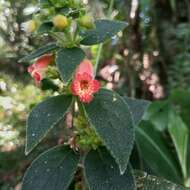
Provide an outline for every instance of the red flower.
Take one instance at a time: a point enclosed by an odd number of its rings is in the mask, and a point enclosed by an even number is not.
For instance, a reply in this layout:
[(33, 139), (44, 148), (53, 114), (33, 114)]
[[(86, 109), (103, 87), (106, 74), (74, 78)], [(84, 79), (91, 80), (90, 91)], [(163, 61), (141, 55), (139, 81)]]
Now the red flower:
[(100, 83), (96, 80), (94, 80), (93, 68), (92, 63), (88, 60), (84, 60), (83, 63), (82, 61), (76, 71), (73, 82), (72, 81), (71, 88), (72, 94), (76, 96), (79, 96), (81, 102), (85, 103), (89, 103), (91, 102), (93, 98), (93, 94), (97, 92), (100, 88)]
[(36, 83), (39, 84), (41, 80), (42, 80), (44, 76), (43, 76), (45, 72), (47, 69), (48, 65), (52, 63), (53, 59), (53, 55), (51, 54), (47, 54), (41, 57), (32, 65), (28, 67), (28, 71), (35, 80)]

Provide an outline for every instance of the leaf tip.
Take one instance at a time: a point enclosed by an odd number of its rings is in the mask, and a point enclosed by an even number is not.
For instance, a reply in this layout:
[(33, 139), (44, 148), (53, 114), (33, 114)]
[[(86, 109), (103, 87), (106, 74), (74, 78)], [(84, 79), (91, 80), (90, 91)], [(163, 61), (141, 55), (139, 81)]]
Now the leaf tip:
[(120, 174), (120, 175), (124, 175), (124, 174), (126, 170), (126, 168), (119, 166)]
[(25, 156), (28, 156), (32, 150), (34, 148), (29, 147), (28, 143), (26, 141), (25, 150)]

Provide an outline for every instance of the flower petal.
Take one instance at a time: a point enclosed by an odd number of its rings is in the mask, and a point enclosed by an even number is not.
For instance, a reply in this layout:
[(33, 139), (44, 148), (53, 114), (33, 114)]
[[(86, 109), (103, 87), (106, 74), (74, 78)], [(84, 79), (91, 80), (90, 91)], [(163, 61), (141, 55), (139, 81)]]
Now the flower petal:
[(96, 80), (93, 80), (93, 91), (94, 93), (99, 91), (100, 87), (100, 82)]
[(85, 59), (85, 60), (81, 62), (76, 71), (76, 74), (81, 74), (86, 73), (92, 77), (93, 77), (94, 73), (93, 70), (93, 66), (91, 62), (90, 61), (90, 60)]

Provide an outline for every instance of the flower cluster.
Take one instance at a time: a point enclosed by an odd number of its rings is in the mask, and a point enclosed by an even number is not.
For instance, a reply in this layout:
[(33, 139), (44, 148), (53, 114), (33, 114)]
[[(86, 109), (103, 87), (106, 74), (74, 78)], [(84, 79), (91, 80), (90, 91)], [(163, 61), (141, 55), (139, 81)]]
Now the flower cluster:
[[(83, 38), (82, 34), (88, 30), (94, 29), (95, 25), (93, 16), (85, 9), (85, 5), (82, 1), (78, 0), (50, 0), (48, 1), (40, 1), (40, 12), (33, 14), (33, 19), (27, 22), (25, 26), (28, 33), (41, 34), (39, 35), (45, 34), (51, 37), (57, 45), (63, 48), (69, 48), (78, 47), (80, 44), (80, 42)], [(73, 96), (78, 96), (80, 101), (84, 103), (89, 103), (92, 101), (94, 93), (98, 92), (100, 88), (100, 83), (94, 79), (93, 64), (89, 60), (85, 59), (80, 64), (76, 70), (72, 80), (66, 88)], [(28, 67), (28, 71), (34, 79), (37, 86), (40, 86), (42, 80), (45, 78), (52, 79), (48, 81), (55, 82), (51, 80), (54, 80), (57, 76), (58, 72), (57, 68), (53, 65), (49, 67), (49, 66), (54, 60), (53, 54), (56, 54), (56, 51), (52, 54), (46, 54), (41, 57), (32, 65)], [(52, 71), (55, 76), (51, 75)], [(66, 11), (58, 11), (60, 10), (68, 10)]]
[[(91, 62), (90, 61), (86, 59), (87, 60), (83, 60), (78, 67), (75, 73), (74, 78), (71, 85), (71, 91), (74, 96), (78, 96), (81, 102), (86, 103), (87, 103), (91, 102), (93, 98), (93, 94), (97, 92), (100, 88), (100, 83), (96, 80), (94, 78), (93, 66)], [(28, 67), (28, 71), (34, 79), (37, 85), (39, 85), (41, 81), (45, 76), (45, 74), (49, 65), (53, 62), (54, 56), (51, 54), (47, 54), (37, 59), (37, 61), (35, 63)]]

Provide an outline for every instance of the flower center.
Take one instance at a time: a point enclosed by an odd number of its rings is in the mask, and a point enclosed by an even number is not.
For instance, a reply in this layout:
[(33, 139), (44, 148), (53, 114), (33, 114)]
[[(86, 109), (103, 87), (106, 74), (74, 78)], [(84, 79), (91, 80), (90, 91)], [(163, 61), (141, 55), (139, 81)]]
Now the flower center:
[(80, 83), (81, 90), (87, 90), (89, 87), (89, 82), (86, 80), (82, 80)]

